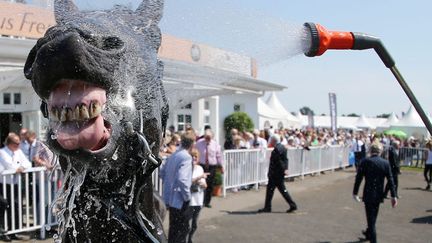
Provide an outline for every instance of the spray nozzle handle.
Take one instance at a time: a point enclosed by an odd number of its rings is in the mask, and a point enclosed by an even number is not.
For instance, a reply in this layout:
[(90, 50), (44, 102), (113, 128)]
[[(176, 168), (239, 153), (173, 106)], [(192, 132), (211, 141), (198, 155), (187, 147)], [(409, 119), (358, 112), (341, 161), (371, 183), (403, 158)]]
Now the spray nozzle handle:
[(363, 33), (361, 33), (353, 32), (354, 40), (354, 44), (352, 48), (353, 50), (357, 50), (374, 49), (380, 58), (387, 68), (391, 68), (391, 67), (395, 66), (395, 62), (383, 44), (380, 39), (374, 36)]

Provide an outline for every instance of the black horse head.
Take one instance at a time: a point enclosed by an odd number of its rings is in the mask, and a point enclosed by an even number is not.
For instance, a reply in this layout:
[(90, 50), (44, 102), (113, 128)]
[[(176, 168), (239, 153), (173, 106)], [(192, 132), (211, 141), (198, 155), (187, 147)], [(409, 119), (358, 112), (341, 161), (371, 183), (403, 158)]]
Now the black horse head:
[[(49, 120), (49, 129), (47, 139), (48, 146), (63, 158), (61, 164), (63, 171), (70, 173), (68, 185), (66, 185), (63, 203), (71, 200), (72, 187), (81, 192), (72, 203), (75, 209), (69, 208), (62, 213), (67, 227), (71, 219), (76, 222), (73, 236), (82, 236), (81, 240), (89, 239), (95, 241), (102, 239), (91, 234), (107, 233), (113, 236), (105, 239), (121, 240), (143, 238), (148, 239), (163, 238), (154, 227), (143, 219), (154, 219), (151, 173), (161, 163), (157, 157), (162, 133), (166, 124), (168, 108), (162, 84), (163, 63), (156, 58), (161, 41), (161, 33), (157, 25), (162, 15), (163, 0), (144, 0), (135, 11), (119, 6), (107, 11), (79, 11), (72, 1), (58, 0), (55, 4), (55, 14), (57, 25), (49, 29), (43, 38), (39, 39), (29, 54), (24, 70), (25, 76), (32, 81), (33, 88), (42, 100), (42, 111)], [(133, 232), (128, 235), (117, 233), (122, 226)], [(86, 207), (87, 200), (92, 200), (103, 205)], [(92, 216), (103, 219), (99, 222), (89, 220)], [(74, 179), (83, 177), (78, 186)], [(87, 214), (86, 220), (77, 214)], [(104, 222), (111, 218), (117, 223)]]

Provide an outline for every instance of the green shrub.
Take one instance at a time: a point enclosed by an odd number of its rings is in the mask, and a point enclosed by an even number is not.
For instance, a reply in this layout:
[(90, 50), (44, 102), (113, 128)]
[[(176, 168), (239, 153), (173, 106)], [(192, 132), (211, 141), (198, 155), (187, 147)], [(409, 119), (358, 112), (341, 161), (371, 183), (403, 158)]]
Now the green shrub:
[(215, 177), (213, 183), (215, 186), (222, 185), (223, 183), (223, 179), (222, 174), (220, 170), (216, 170), (215, 175)]
[(247, 131), (251, 133), (254, 128), (254, 125), (252, 120), (247, 113), (243, 112), (235, 112), (225, 118), (224, 122), (224, 126), (225, 134), (228, 136), (231, 129), (234, 128), (238, 129), (239, 131), (243, 132)]

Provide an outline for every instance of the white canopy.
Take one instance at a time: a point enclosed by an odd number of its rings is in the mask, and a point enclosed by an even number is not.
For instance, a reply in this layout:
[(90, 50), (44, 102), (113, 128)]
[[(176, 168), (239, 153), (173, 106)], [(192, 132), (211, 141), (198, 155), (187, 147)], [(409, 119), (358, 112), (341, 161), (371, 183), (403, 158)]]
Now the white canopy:
[(258, 115), (266, 118), (277, 119), (285, 119), (284, 116), (279, 113), (277, 113), (272, 109), (260, 98), (258, 98), (258, 105), (257, 103), (258, 109)]
[(411, 106), (410, 107), (407, 112), (396, 124), (392, 124), (393, 126), (404, 127), (425, 127), (425, 126), (419, 115), (415, 109)]
[(295, 127), (299, 127), (301, 126), (301, 122), (294, 116), (286, 110), (277, 97), (275, 93), (276, 92), (272, 92), (268, 99), (266, 103), (270, 109), (271, 108), (274, 111), (279, 114), (284, 115), (285, 119), (288, 121), (289, 125), (290, 126)]
[(422, 139), (428, 136), (428, 131), (416, 110), (415, 110), (411, 105), (409, 109), (403, 118), (401, 119), (395, 124), (390, 126), (390, 129), (399, 130), (404, 131), (409, 136), (413, 136), (419, 139)]
[(354, 125), (359, 128), (364, 129), (375, 129), (375, 126), (370, 123), (364, 114), (362, 114), (357, 120), (355, 124)]
[(377, 126), (377, 131), (381, 132), (382, 131), (386, 130), (390, 128), (390, 126), (397, 124), (399, 121), (399, 120), (394, 112), (392, 112), (385, 122)]

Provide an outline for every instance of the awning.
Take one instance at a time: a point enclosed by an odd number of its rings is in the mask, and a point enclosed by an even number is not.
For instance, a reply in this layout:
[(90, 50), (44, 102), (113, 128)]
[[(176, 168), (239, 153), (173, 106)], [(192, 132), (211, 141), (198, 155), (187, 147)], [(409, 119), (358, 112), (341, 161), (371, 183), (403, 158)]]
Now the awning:
[(9, 88), (18, 88), (29, 87), (32, 83), (24, 77), (23, 70), (22, 68), (12, 67), (1, 67), (0, 65), (0, 91), (2, 91)]
[(252, 94), (261, 95), (266, 91), (280, 90), (286, 87), (279, 85), (263, 81), (244, 75), (232, 72), (194, 64), (171, 60), (164, 59), (164, 70), (163, 81), (170, 107), (174, 109), (185, 105), (200, 98), (208, 97), (216, 95), (239, 94)]

